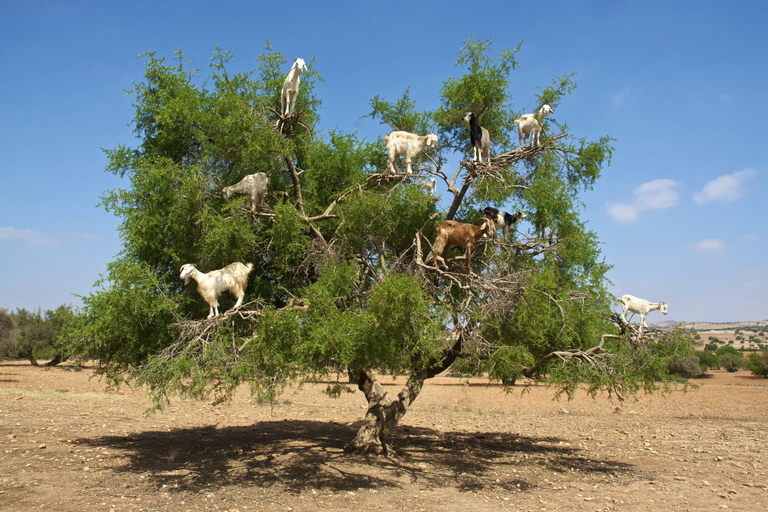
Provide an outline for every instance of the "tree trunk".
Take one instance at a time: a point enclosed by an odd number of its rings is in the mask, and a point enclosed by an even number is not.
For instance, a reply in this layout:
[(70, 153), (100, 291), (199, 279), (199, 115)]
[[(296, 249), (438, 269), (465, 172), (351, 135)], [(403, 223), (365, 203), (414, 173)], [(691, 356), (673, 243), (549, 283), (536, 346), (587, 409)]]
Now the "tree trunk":
[(53, 359), (46, 363), (45, 364), (46, 367), (51, 367), (56, 366), (67, 359), (60, 354), (58, 352)]
[(19, 353), (20, 358), (25, 358), (29, 360), (32, 366), (39, 366), (39, 365), (36, 359), (33, 354), (31, 348), (28, 352), (24, 353)]
[(371, 369), (361, 371), (357, 378), (359, 388), (365, 395), (368, 402), (368, 410), (363, 422), (354, 439), (344, 447), (344, 451), (348, 453), (386, 455), (391, 453), (386, 441), (386, 434), (398, 424), (420, 392), (425, 380), (433, 377), (448, 368), (460, 354), (462, 338), (460, 334), (453, 348), (444, 350), (441, 359), (431, 359), (425, 370), (418, 371), (410, 376), (405, 386), (394, 399), (377, 380)]

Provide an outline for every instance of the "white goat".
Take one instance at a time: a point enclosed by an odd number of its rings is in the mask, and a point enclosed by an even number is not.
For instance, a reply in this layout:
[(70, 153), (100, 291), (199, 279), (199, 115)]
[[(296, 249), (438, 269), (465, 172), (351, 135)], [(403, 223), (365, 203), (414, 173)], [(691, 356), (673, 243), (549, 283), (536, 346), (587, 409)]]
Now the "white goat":
[(537, 147), (540, 143), (540, 136), (542, 129), (541, 123), (548, 114), (556, 112), (548, 104), (544, 104), (538, 112), (539, 119), (536, 118), (536, 114), (525, 114), (513, 122), (518, 126), (519, 142), (520, 148), (524, 147), (524, 142), (527, 142), (528, 137), (531, 136), (531, 145), (536, 145)]
[(245, 177), (235, 185), (224, 187), (223, 191), (227, 199), (231, 198), (232, 194), (244, 194), (250, 196), (251, 207), (254, 209), (264, 207), (264, 199), (266, 195), (269, 180), (265, 173), (259, 172)]
[(244, 264), (240, 262), (235, 262), (223, 268), (206, 273), (198, 271), (195, 264), (184, 264), (181, 268), (180, 279), (183, 279), (185, 287), (191, 277), (198, 282), (198, 291), (209, 305), (209, 313), (208, 318), (219, 315), (218, 302), (218, 296), (225, 291), (230, 291), (238, 300), (233, 308), (238, 308), (242, 304), (249, 274), (253, 268), (253, 263)]
[(470, 140), (473, 150), (474, 161), (477, 161), (479, 155), (480, 161), (481, 162), (484, 153), (488, 162), (490, 162), (490, 138), (488, 130), (478, 124), (477, 119), (474, 113), (468, 112), (463, 119), (465, 122), (469, 123), (470, 133)]
[(434, 133), (430, 133), (425, 136), (421, 136), (411, 133), (403, 131), (394, 131), (384, 137), (388, 154), (388, 170), (391, 172), (400, 172), (396, 164), (398, 158), (404, 155), (408, 174), (412, 174), (412, 169), (411, 165), (413, 157), (423, 150), (426, 147), (433, 147), (437, 144), (438, 138)]
[(430, 179), (423, 181), (419, 183), (419, 187), (427, 192), (433, 196), (437, 196), (436, 189), (436, 178), (430, 178)]
[(618, 298), (617, 301), (622, 304), (623, 310), (621, 315), (623, 320), (627, 323), (626, 312), (629, 311), (640, 314), (640, 325), (639, 332), (642, 333), (643, 327), (648, 327), (645, 321), (646, 316), (652, 311), (659, 310), (666, 316), (668, 312), (668, 307), (666, 303), (662, 302), (655, 303), (642, 299), (636, 297), (632, 295), (627, 294)]
[(299, 88), (300, 80), (300, 74), (307, 66), (302, 58), (297, 58), (294, 62), (290, 70), (285, 79), (281, 95), (281, 111), (285, 117), (293, 112)]
[(485, 234), (493, 231), (495, 225), (492, 219), (484, 217), (480, 226), (473, 225), (450, 220), (443, 221), (436, 225), (436, 230), (437, 234), (433, 248), (432, 254), (433, 266), (437, 267), (438, 258), (443, 261), (445, 267), (444, 257), (447, 255), (451, 248), (464, 246), (467, 268), (471, 273), (471, 256), (472, 248)]

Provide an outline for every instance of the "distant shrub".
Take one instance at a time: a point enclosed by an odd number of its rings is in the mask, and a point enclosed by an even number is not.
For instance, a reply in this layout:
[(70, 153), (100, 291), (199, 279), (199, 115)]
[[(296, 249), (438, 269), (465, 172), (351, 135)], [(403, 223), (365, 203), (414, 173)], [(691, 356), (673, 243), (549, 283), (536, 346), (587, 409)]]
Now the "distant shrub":
[(705, 344), (704, 350), (706, 351), (715, 352), (719, 347), (717, 343), (711, 342), (706, 345)]
[(707, 369), (720, 369), (721, 365), (720, 357), (712, 351), (700, 351), (696, 353), (699, 359), (699, 363), (702, 368)]
[(704, 374), (706, 370), (701, 367), (699, 358), (695, 355), (690, 355), (688, 356), (675, 359), (669, 364), (668, 370), (672, 373), (684, 378), (691, 378), (698, 377)]
[(768, 378), (768, 350), (763, 350), (763, 353), (753, 353), (748, 356), (745, 364), (746, 368), (752, 372), (752, 374)]
[(745, 363), (744, 357), (740, 354), (727, 353), (721, 356), (720, 355), (721, 366), (725, 369), (730, 372), (735, 372), (744, 367)]
[(722, 356), (726, 354), (732, 354), (737, 356), (742, 357), (742, 355), (737, 349), (732, 346), (728, 345), (724, 345), (724, 346), (718, 348), (715, 353), (719, 356)]

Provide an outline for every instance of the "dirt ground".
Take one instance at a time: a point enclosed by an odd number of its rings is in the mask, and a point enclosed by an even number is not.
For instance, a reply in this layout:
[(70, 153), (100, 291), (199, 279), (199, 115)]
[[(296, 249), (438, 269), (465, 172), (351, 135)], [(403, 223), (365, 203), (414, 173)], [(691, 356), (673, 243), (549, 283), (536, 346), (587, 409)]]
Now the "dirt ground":
[(341, 452), (366, 409), (360, 392), (332, 399), (320, 393), (324, 384), (310, 385), (286, 393), (273, 408), (253, 403), (243, 388), (232, 404), (216, 407), (192, 401), (175, 401), (166, 411), (145, 417), (149, 402), (143, 391), (126, 388), (111, 393), (89, 370), (31, 368), (28, 363), (0, 362), (0, 510), (110, 511), (115, 510), (329, 511), (364, 510), (453, 511), (517, 510), (534, 511), (698, 511), (726, 509), (754, 511), (768, 508), (768, 379), (716, 371), (693, 391), (647, 396), (621, 403), (602, 397), (594, 400), (581, 392), (573, 401), (555, 401), (553, 389), (534, 387), (509, 393), (480, 379), (437, 378), (430, 381), (392, 438), (396, 457), (354, 457)]

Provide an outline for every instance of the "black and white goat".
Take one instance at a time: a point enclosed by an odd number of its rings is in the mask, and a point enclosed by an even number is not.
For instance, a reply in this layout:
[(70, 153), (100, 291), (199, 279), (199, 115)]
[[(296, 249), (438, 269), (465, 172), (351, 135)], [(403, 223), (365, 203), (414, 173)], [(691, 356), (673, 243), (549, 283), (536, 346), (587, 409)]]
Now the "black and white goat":
[(483, 154), (485, 154), (487, 162), (490, 162), (490, 139), (488, 130), (478, 124), (477, 118), (474, 113), (468, 112), (463, 119), (465, 122), (469, 123), (470, 140), (473, 150), (473, 157), (475, 162), (479, 158), (481, 163), (483, 159)]
[(514, 214), (504, 212), (492, 207), (486, 207), (480, 212), (487, 218), (493, 220), (497, 229), (502, 229), (505, 237), (507, 237), (510, 229), (514, 224), (526, 218), (527, 214), (521, 210), (519, 210)]

